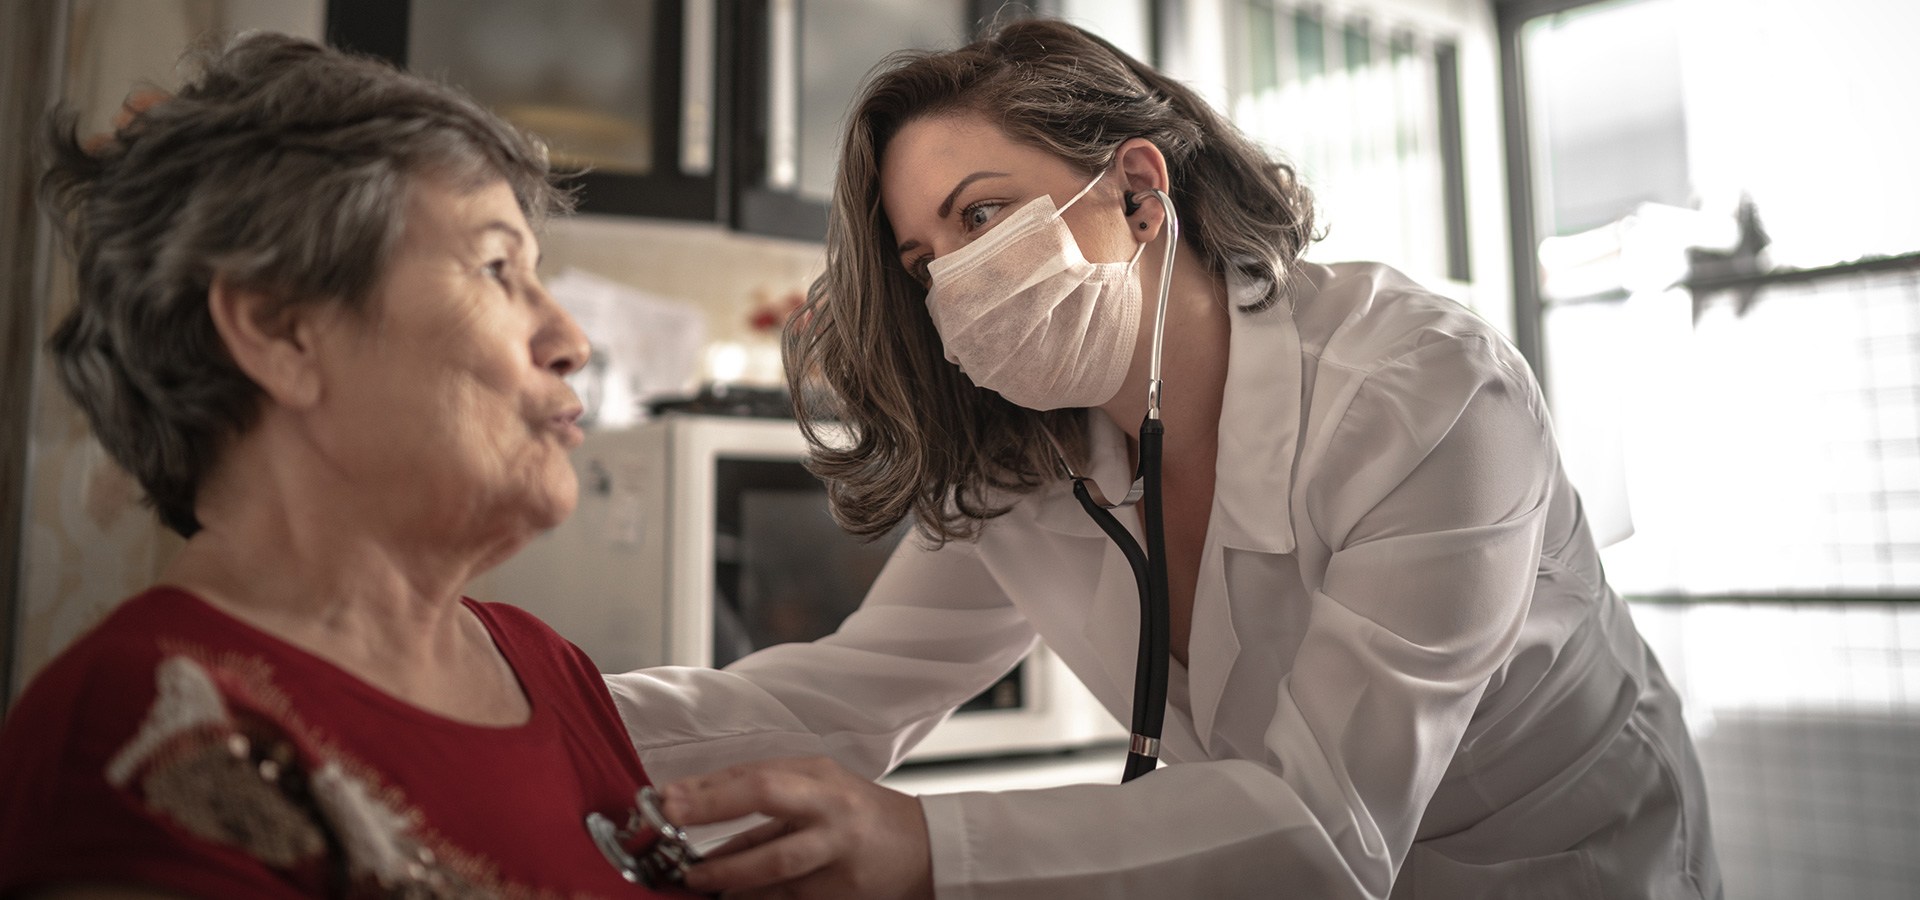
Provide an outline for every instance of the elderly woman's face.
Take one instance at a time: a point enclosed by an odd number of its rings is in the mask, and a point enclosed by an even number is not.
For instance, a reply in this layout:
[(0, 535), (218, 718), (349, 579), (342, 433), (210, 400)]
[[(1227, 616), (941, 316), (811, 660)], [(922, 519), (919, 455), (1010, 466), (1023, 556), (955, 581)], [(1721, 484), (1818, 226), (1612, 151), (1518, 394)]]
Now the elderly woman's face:
[(577, 324), (545, 291), (535, 273), (539, 249), (508, 185), (503, 180), (468, 192), (434, 179), (415, 180), (403, 235), (357, 338), (329, 360), (327, 422), (318, 426), (341, 465), (353, 468), (347, 483), (366, 489), (368, 503), (400, 528), (450, 536), (480, 531), (512, 537), (551, 527), (572, 511), (578, 487), (566, 454), (580, 442), (580, 403), (562, 378), (585, 362), (589, 348)]

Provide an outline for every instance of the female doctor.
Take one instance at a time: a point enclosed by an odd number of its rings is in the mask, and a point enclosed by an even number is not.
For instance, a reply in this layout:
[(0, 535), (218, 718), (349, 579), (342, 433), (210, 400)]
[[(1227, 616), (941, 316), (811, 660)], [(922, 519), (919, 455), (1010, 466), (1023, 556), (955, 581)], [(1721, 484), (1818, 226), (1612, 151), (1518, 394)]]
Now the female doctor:
[[(650, 772), (667, 781), (662, 812), (683, 827), (759, 812), (771, 818), (687, 873), (694, 888), (811, 897), (1718, 897), (1700, 773), (1672, 691), (1611, 588), (1556, 450), (1541, 392), (1515, 348), (1475, 315), (1380, 264), (1309, 264), (1310, 194), (1187, 89), (1070, 25), (1028, 19), (956, 51), (910, 57), (871, 81), (846, 130), (824, 272), (787, 338), (787, 363), (804, 419), (832, 414), (851, 428), (852, 443), (815, 443), (815, 462), (845, 528), (874, 536), (911, 516), (922, 539), (903, 543), (857, 613), (818, 643), (772, 647), (720, 671), (649, 670), (608, 678)], [(953, 709), (997, 679), (1042, 638), (1123, 722), (1133, 697), (1139, 600), (1129, 562), (1076, 500), (1062, 467), (1089, 474), (1107, 499), (1127, 493), (1141, 438), (1164, 277), (1162, 498), (1171, 653), (1160, 768), (1125, 784), (911, 797), (871, 784)], [(1143, 527), (1135, 506), (1114, 511), (1135, 541)]]

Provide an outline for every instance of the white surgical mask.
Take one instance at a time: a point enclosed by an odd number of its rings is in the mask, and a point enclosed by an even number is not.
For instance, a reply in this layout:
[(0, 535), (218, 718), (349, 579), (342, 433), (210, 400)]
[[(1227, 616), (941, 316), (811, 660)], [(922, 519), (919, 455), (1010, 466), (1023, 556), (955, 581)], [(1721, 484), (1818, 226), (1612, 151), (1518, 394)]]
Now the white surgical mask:
[(1115, 396), (1130, 367), (1141, 311), (1141, 290), (1133, 272), (1144, 243), (1127, 263), (1088, 263), (1061, 215), (1099, 182), (1103, 172), (1057, 211), (1045, 193), (1019, 208), (974, 242), (932, 261), (927, 268), (932, 282), (926, 302), (949, 361), (959, 364), (976, 384), (999, 393), (1012, 403), (1034, 410), (1098, 406)]

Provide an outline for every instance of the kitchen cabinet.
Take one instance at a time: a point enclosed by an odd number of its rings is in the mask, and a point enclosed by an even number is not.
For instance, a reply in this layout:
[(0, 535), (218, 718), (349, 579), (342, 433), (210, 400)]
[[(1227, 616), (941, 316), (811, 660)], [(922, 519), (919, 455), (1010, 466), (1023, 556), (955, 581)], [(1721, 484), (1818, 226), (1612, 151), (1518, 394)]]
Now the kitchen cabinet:
[[(815, 240), (824, 238), (839, 141), (848, 109), (869, 72), (893, 51), (953, 48), (966, 43), (997, 19), (1033, 13), (995, 0), (742, 0), (738, 5), (734, 185), (731, 225), (745, 232)], [(1154, 31), (1150, 0), (1050, 0), (1036, 4), (1033, 12), (1066, 18), (1111, 38), (1123, 48), (1149, 58)]]
[[(739, 3), (735, 185), (732, 224), (741, 231), (814, 240), (824, 237), (840, 138), (848, 109), (871, 70), (895, 51), (953, 48), (965, 44), (995, 20), (1033, 12), (994, 0), (745, 0)], [(1154, 31), (1150, 0), (1047, 0), (1034, 6), (1038, 14), (1062, 17), (1107, 36), (1123, 48), (1149, 59)]]
[(1452, 291), (1473, 281), (1468, 242), (1457, 37), (1450, 28), (1405, 20), (1380, 9), (1329, 8), (1296, 0), (1245, 0), (1239, 11), (1242, 20), (1238, 72), (1228, 114), (1249, 137), (1287, 158), (1314, 191), (1325, 223), (1334, 223), (1311, 251), (1320, 259), (1369, 259), (1390, 263), (1428, 286)]
[(480, 101), (546, 141), (558, 169), (573, 172), (583, 211), (702, 221), (724, 221), (728, 212), (726, 191), (728, 136), (720, 126), (726, 114), (731, 67), (728, 4), (713, 0), (568, 0), (549, 4), (515, 0), (329, 0), (326, 19), (326, 38), (334, 45), (375, 55), (462, 86)]
[[(824, 238), (840, 134), (847, 109), (871, 69), (893, 51), (959, 47), (995, 19), (1032, 13), (991, 0), (329, 0), (325, 30), (329, 42), (448, 80), (548, 143), (558, 169), (575, 172), (583, 212), (717, 223), (748, 233), (817, 241)], [(1156, 4), (1145, 0), (1112, 3), (1055, 0), (1037, 4), (1038, 13), (1063, 16), (1109, 37), (1125, 49), (1151, 59)]]
[(870, 70), (891, 52), (906, 49), (949, 49), (966, 43), (974, 35), (974, 24), (991, 16), (991, 5), (971, 0), (870, 0), (826, 2), (799, 0), (744, 0), (735, 6), (739, 15), (736, 97), (733, 210), (731, 224), (745, 232), (815, 240), (824, 238), (840, 136), (848, 109)]

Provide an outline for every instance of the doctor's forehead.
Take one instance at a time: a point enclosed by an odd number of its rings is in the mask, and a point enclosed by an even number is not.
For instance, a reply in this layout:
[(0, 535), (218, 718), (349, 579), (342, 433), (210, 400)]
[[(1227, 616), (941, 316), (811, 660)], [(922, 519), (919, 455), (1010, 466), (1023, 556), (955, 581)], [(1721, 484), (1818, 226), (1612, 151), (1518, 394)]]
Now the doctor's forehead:
[(1001, 127), (978, 113), (965, 112), (921, 117), (904, 125), (885, 146), (880, 159), (881, 198), (889, 213), (918, 216), (931, 215), (954, 188), (969, 175), (986, 170), (1019, 175), (1038, 175), (1069, 168), (1064, 161), (1041, 149), (1014, 141)]

